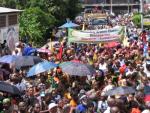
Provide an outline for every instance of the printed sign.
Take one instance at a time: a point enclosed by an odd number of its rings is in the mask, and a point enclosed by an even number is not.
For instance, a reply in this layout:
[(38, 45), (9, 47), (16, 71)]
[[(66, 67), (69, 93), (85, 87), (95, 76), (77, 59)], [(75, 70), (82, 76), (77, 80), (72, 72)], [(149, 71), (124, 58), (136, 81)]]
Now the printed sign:
[(68, 34), (68, 41), (71, 42), (95, 42), (95, 43), (97, 42), (101, 42), (116, 41), (120, 41), (122, 40), (122, 36), (123, 38), (125, 33), (125, 28), (120, 26), (116, 27), (107, 29), (97, 30), (88, 30), (82, 31), (71, 29), (69, 29)]

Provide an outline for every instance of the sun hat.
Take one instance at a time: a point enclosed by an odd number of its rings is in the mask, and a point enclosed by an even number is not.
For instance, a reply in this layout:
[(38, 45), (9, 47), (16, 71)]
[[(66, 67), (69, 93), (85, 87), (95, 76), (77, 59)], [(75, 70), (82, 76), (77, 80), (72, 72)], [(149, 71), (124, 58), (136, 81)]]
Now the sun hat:
[(19, 102), (19, 105), (18, 105), (20, 109), (25, 109), (26, 107), (26, 103), (24, 102)]
[(3, 105), (4, 104), (10, 103), (10, 99), (9, 98), (5, 98), (3, 101)]
[(58, 105), (54, 103), (50, 103), (48, 107), (49, 110), (53, 108), (58, 106)]
[(82, 99), (86, 98), (88, 97), (86, 95), (82, 95), (81, 97), (80, 95), (80, 100), (84, 100)]

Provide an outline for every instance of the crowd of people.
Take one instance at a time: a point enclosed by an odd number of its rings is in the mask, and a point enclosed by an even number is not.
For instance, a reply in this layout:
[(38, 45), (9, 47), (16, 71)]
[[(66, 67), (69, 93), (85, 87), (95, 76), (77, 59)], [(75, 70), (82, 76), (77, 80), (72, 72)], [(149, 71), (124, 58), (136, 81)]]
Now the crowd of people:
[[(6, 69), (10, 73), (0, 73), (0, 80), (16, 86), (20, 91), (22, 95), (13, 95), (6, 92), (0, 92), (0, 113), (150, 113), (150, 62), (149, 58), (150, 54), (149, 47), (149, 40), (147, 35), (147, 31), (142, 31), (140, 34), (137, 28), (128, 17), (120, 18), (122, 17), (117, 17), (111, 27), (118, 25), (126, 25), (127, 29), (127, 34), (129, 45), (125, 46), (121, 43), (115, 47), (112, 48), (106, 47), (102, 44), (80, 44), (72, 43), (69, 45), (66, 44), (66, 40), (62, 40), (64, 42), (57, 45), (62, 48), (62, 56), (58, 55), (60, 51), (57, 47), (53, 47), (51, 54), (44, 54), (44, 59), (52, 62), (59, 63), (67, 61), (74, 61), (82, 63), (91, 65), (97, 72), (93, 75), (83, 76), (83, 77), (65, 74), (60, 67), (54, 69), (44, 73), (31, 77), (26, 76), (28, 68), (15, 69), (11, 69), (7, 64), (1, 66), (1, 68)], [(115, 87), (119, 87), (120, 86), (124, 87), (129, 86), (135, 89), (137, 91), (131, 94), (117, 95), (112, 95), (110, 96), (106, 95), (106, 92)], [(16, 50), (11, 54), (19, 56), (24, 55), (23, 51), (25, 46), (26, 45), (21, 42), (16, 45)], [(49, 49), (47, 45), (46, 49)], [(40, 54), (33, 54), (36, 55)]]

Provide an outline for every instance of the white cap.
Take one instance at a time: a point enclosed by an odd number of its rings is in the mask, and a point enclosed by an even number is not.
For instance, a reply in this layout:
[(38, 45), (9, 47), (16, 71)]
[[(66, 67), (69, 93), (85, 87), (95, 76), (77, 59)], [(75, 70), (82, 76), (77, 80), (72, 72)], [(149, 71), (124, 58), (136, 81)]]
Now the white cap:
[(86, 98), (88, 97), (86, 95), (82, 95), (80, 98), (81, 101), (83, 99)]
[(150, 111), (149, 110), (145, 110), (141, 113), (150, 113)]
[(50, 103), (48, 107), (49, 110), (57, 106), (58, 106), (58, 105), (54, 103)]

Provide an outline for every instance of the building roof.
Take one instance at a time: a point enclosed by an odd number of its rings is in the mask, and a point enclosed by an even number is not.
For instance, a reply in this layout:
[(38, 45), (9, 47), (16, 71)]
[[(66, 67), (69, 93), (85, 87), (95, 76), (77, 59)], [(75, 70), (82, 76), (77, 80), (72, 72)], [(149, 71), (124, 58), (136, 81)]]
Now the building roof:
[(0, 7), (0, 14), (5, 13), (9, 13), (18, 12), (22, 12), (22, 10), (14, 9), (2, 7)]

